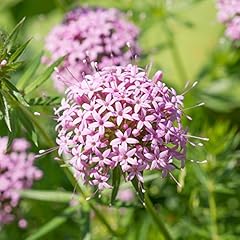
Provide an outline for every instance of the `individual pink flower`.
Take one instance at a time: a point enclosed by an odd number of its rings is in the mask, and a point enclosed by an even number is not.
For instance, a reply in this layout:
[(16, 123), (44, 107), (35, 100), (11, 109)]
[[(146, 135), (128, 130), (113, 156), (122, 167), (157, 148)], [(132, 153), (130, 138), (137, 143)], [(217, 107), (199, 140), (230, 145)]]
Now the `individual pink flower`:
[[(69, 87), (66, 91), (66, 97), (59, 108), (55, 110), (57, 121), (57, 143), (59, 146), (59, 153), (64, 155), (66, 159), (75, 170), (76, 178), (81, 177), (85, 183), (95, 186), (100, 190), (111, 187), (109, 182), (113, 170), (118, 167), (120, 168), (126, 181), (131, 181), (136, 180), (141, 183), (144, 181), (143, 172), (147, 170), (156, 170), (161, 171), (163, 176), (166, 176), (177, 167), (184, 167), (185, 159), (187, 138), (186, 131), (182, 125), (182, 119), (183, 95), (178, 95), (174, 89), (168, 87), (161, 81), (162, 77), (162, 72), (158, 71), (151, 80), (144, 70), (134, 65), (128, 65), (124, 67), (118, 66), (106, 67), (99, 71), (91, 75), (87, 75), (74, 86)], [(68, 123), (71, 128), (66, 128), (66, 119)]]
[[(7, 147), (8, 137), (0, 137), (0, 227), (5, 224), (12, 222), (15, 218), (15, 210), (19, 203), (20, 199), (20, 195), (19, 191), (23, 189), (31, 188), (34, 181), (40, 179), (42, 176), (42, 172), (38, 168), (33, 165), (35, 160), (35, 155), (31, 153), (27, 153), (30, 146), (30, 143), (24, 139), (20, 138), (14, 139), (12, 144), (9, 150), (7, 152)], [(19, 227), (23, 228), (27, 227), (27, 223), (25, 219), (19, 219)]]
[(45, 48), (50, 53), (50, 57), (44, 56), (43, 61), (48, 64), (55, 61), (62, 56), (66, 56), (63, 63), (59, 68), (57, 73), (53, 75), (54, 82), (56, 87), (59, 91), (63, 91), (66, 86), (70, 86), (83, 79), (83, 75), (93, 73), (96, 66), (91, 65), (92, 62), (97, 62), (100, 69), (106, 66), (115, 65), (126, 65), (130, 62), (132, 58), (139, 54), (139, 48), (136, 42), (139, 32), (138, 28), (126, 20), (123, 14), (116, 9), (92, 8), (78, 8), (66, 14), (65, 19), (61, 24), (53, 28), (46, 39)]
[(89, 125), (92, 130), (92, 128), (94, 129), (98, 128), (99, 133), (100, 135), (104, 135), (105, 131), (105, 128), (110, 128), (115, 126), (113, 122), (108, 121), (110, 117), (112, 114), (109, 113), (104, 115), (105, 116), (100, 116), (102, 115), (95, 111), (93, 111), (92, 114), (92, 116), (95, 121), (93, 123)]

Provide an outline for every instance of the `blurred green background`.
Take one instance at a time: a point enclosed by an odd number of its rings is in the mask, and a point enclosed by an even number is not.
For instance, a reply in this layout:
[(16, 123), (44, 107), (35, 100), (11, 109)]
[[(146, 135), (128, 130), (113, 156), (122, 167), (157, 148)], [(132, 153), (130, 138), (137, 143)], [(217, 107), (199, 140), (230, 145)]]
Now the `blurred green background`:
[[(20, 41), (33, 38), (22, 59), (27, 63), (43, 49), (44, 38), (53, 26), (61, 22), (64, 13), (74, 7), (87, 4), (96, 6), (115, 7), (125, 12), (130, 20), (134, 22), (141, 30), (139, 42), (144, 54), (139, 63), (144, 67), (152, 61), (153, 65), (151, 75), (158, 69), (162, 69), (164, 73), (164, 80), (168, 85), (173, 86), (181, 93), (186, 82), (198, 81), (199, 85), (186, 95), (185, 107), (190, 107), (200, 102), (205, 102), (204, 107), (192, 109), (187, 112), (194, 118), (192, 122), (186, 121), (185, 125), (189, 126), (191, 134), (203, 136), (211, 139), (202, 147), (197, 149), (189, 146), (186, 167), (184, 171), (174, 173), (176, 177), (182, 185), (181, 189), (170, 178), (162, 179), (159, 173), (154, 173), (152, 178), (146, 182), (151, 198), (175, 239), (196, 239), (231, 240), (240, 238), (240, 195), (238, 191), (240, 186), (239, 153), (240, 73), (240, 51), (231, 41), (224, 37), (224, 27), (216, 20), (216, 2), (212, 0), (147, 0), (143, 1), (135, 0), (92, 0), (88, 1), (54, 0), (43, 0), (39, 1), (25, 0), (1, 0), (0, 7), (0, 28), (8, 32), (25, 16), (27, 17), (22, 31)], [(91, 221), (87, 221), (83, 210), (62, 218), (64, 221), (57, 222), (56, 216), (60, 216), (69, 203), (33, 200), (26, 198), (21, 203), (21, 212), (29, 221), (28, 229), (20, 230), (15, 223), (4, 227), (0, 232), (0, 240), (37, 239), (45, 239), (49, 240), (58, 239), (118, 239), (110, 234), (94, 215), (90, 214)], [(101, 202), (99, 206), (114, 227), (129, 229), (121, 239), (140, 240), (163, 239), (146, 211), (138, 204), (124, 208), (110, 208)], [(40, 168), (44, 170), (44, 178), (34, 185), (34, 189), (43, 190), (74, 191), (63, 172), (50, 155), (39, 160), (38, 164)], [(35, 95), (46, 93), (53, 96), (57, 96), (50, 79)], [(54, 123), (47, 118), (41, 117), (51, 135), (54, 139)], [(12, 77), (16, 80), (27, 67), (24, 66)], [(192, 159), (201, 161), (207, 160), (206, 165), (188, 161)], [(45, 223), (48, 227), (42, 235), (38, 232)], [(5, 128), (1, 125), (0, 135), (6, 134)], [(52, 114), (51, 108), (43, 110), (48, 114)], [(41, 147), (46, 147), (45, 143), (41, 140)], [(90, 229), (91, 233), (85, 230)]]

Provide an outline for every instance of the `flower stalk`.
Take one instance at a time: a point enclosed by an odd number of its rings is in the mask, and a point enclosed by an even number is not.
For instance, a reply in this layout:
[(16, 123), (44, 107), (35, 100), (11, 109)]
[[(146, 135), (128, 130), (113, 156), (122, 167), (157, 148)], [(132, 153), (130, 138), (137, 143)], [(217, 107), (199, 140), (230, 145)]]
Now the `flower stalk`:
[(163, 25), (163, 29), (167, 37), (167, 41), (169, 44), (172, 57), (175, 67), (177, 71), (182, 84), (185, 85), (185, 83), (189, 80), (188, 78), (187, 71), (186, 71), (180, 54), (176, 43), (173, 35), (167, 23), (165, 22)]
[(149, 197), (147, 193), (145, 193), (145, 207), (147, 211), (148, 211), (155, 223), (159, 230), (166, 240), (172, 240), (173, 238), (171, 236), (169, 231), (165, 225), (161, 217), (161, 215), (159, 215), (154, 207), (154, 206)]

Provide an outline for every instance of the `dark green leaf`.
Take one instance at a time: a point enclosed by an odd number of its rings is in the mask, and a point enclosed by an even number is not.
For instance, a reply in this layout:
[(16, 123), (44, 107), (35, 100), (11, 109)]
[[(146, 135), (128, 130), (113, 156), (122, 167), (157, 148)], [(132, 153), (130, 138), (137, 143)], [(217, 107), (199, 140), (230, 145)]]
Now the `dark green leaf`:
[(15, 86), (15, 85), (11, 83), (11, 82), (6, 79), (5, 78), (4, 82), (7, 88), (12, 91), (19, 92), (19, 91)]
[(113, 187), (111, 197), (111, 203), (112, 205), (115, 200), (119, 189), (121, 178), (121, 171), (120, 166), (117, 166), (112, 172), (112, 185)]
[(57, 96), (55, 97), (44, 97), (32, 98), (28, 101), (31, 106), (51, 106), (60, 104), (61, 98)]
[(31, 40), (30, 38), (28, 41), (27, 41), (16, 49), (9, 59), (9, 61), (8, 59), (9, 63), (11, 63), (18, 59), (18, 58), (24, 51)]
[(37, 136), (33, 123), (32, 123), (30, 118), (28, 116), (25, 111), (24, 111), (20, 108), (18, 108), (20, 107), (16, 108), (16, 111), (20, 120), (21, 120), (22, 125), (23, 125), (27, 132), (27, 133), (32, 140), (35, 145), (38, 146), (38, 140)]
[(143, 203), (144, 203), (144, 199), (143, 186), (141, 182), (136, 179), (136, 177), (133, 177), (135, 178), (131, 181), (133, 186), (134, 186), (135, 189), (137, 193), (137, 195), (141, 201)]

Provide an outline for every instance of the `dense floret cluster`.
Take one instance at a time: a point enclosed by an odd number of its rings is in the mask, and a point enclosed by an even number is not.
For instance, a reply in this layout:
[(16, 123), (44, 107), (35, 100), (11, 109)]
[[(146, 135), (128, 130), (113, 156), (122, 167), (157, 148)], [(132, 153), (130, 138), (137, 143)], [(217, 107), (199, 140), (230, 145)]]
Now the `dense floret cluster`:
[(63, 154), (69, 158), (69, 163), (75, 169), (76, 177), (81, 177), (85, 183), (96, 186), (100, 190), (111, 187), (109, 181), (113, 169), (120, 167), (122, 174), (128, 182), (134, 179), (143, 183), (143, 170), (160, 170), (164, 176), (175, 169), (174, 159), (180, 160), (182, 168), (184, 166), (187, 137), (186, 132), (181, 123), (182, 117), (183, 95), (177, 95), (175, 90), (166, 86), (161, 80), (163, 72), (159, 71), (150, 80), (145, 72), (146, 71), (134, 65), (127, 65), (126, 67), (118, 66), (107, 67), (92, 75), (86, 75), (82, 81), (66, 90), (66, 98), (62, 100), (61, 106), (55, 110), (58, 122), (56, 129), (58, 133), (57, 142), (59, 146), (59, 155)]
[[(122, 13), (115, 9), (91, 8), (79, 8), (72, 11), (67, 14), (63, 23), (53, 28), (47, 37), (45, 47), (51, 54), (50, 58), (45, 58), (46, 63), (51, 63), (61, 57), (66, 56), (63, 64), (59, 69), (61, 77), (60, 79), (58, 73), (53, 76), (56, 88), (60, 91), (64, 90), (66, 86), (70, 86), (77, 81), (76, 79), (80, 80), (83, 78), (82, 74), (89, 74), (93, 72), (93, 68), (90, 63), (93, 61), (98, 63), (98, 68), (113, 65), (120, 65), (124, 66), (128, 64), (135, 55), (138, 55), (139, 49), (136, 42), (139, 31), (137, 27), (125, 19)], [(75, 76), (69, 81), (71, 75)]]
[[(42, 173), (39, 169), (34, 166), (35, 155), (27, 152), (30, 145), (25, 139), (15, 139), (13, 142), (9, 151), (7, 151), (8, 137), (0, 137), (0, 226), (11, 222), (15, 219), (14, 210), (19, 203), (20, 199), (20, 195), (19, 190), (25, 189), (31, 187), (34, 181), (39, 179), (42, 177)], [(19, 220), (19, 226), (23, 227), (26, 223), (24, 219)]]

